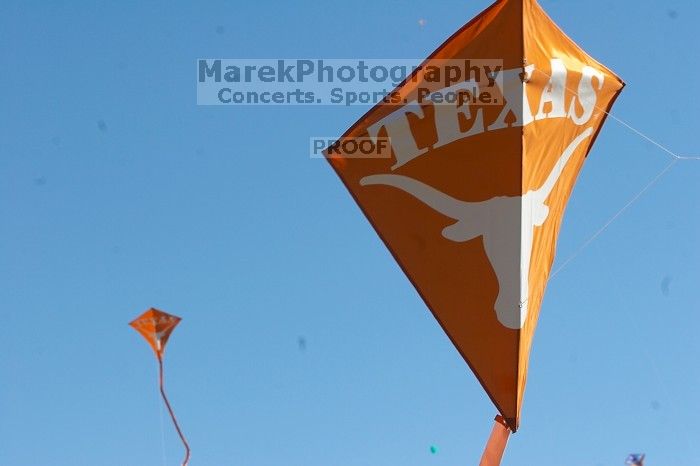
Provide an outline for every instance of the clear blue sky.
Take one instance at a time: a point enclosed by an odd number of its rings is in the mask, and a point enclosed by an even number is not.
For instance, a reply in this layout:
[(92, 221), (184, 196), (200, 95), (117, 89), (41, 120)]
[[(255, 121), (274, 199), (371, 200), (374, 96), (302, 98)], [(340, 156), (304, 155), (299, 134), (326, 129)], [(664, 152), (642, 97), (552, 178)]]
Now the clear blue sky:
[[(196, 107), (195, 60), (202, 57), (243, 58), (314, 57), (422, 58), (490, 2), (486, 0), (441, 1), (217, 2), (19, 2), (0, 2), (0, 342), (0, 464), (4, 466), (150, 466), (164, 464), (154, 355), (127, 322), (151, 305), (184, 317), (169, 343), (166, 360), (169, 394), (193, 448), (192, 466), (451, 466), (476, 464), (496, 410), (325, 161), (308, 158), (308, 136), (341, 134), (366, 107)], [(535, 340), (520, 431), (512, 438), (503, 464), (530, 466), (615, 466), (634, 450), (648, 453), (648, 465), (698, 464), (700, 356), (700, 246), (700, 161), (678, 164), (550, 282)], [(542, 5), (574, 40), (629, 83), (613, 112), (679, 153), (699, 153), (700, 61), (697, 36), (700, 8), (696, 1), (541, 1)], [(568, 209), (558, 247), (558, 263), (571, 254), (670, 161), (668, 155), (609, 120), (586, 163)], [(167, 465), (180, 464), (181, 446), (165, 418)]]

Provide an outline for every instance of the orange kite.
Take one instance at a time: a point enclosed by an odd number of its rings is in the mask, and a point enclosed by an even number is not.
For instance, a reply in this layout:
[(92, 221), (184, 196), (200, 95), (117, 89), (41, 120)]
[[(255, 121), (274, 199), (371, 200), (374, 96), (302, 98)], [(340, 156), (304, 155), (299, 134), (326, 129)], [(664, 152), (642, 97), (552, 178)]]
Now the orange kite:
[[(378, 103), (345, 133), (343, 138), (376, 141), (378, 157), (357, 158), (354, 154), (326, 154), (329, 162), (503, 416), (503, 423), (496, 423), (496, 437), (503, 437), (497, 426), (505, 425), (514, 433), (518, 428), (532, 339), (553, 260), (563, 214), (578, 175), (614, 101), (625, 84), (614, 73), (587, 54), (558, 28), (534, 0), (498, 0), (450, 37), (415, 72), (394, 90), (391, 101)], [(466, 67), (482, 66), (462, 81), (448, 83), (434, 79), (437, 70), (462, 64)], [(380, 157), (379, 141), (390, 142), (391, 157)], [(450, 103), (444, 98), (450, 92), (462, 97)], [(487, 460), (481, 464), (499, 464)]]
[(151, 308), (128, 324), (144, 337), (156, 354), (159, 366), (159, 387), (162, 398), (170, 415), (177, 432), (185, 448), (185, 457), (181, 466), (187, 466), (190, 456), (190, 447), (180, 427), (164, 390), (163, 358), (166, 344), (172, 332), (181, 320), (181, 318), (164, 312), (154, 308)]

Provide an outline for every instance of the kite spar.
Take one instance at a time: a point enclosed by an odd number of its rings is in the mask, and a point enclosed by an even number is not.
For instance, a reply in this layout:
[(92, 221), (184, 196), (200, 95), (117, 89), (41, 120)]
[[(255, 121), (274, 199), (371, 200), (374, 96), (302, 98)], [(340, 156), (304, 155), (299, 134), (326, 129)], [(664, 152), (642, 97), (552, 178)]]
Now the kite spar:
[(177, 432), (185, 448), (185, 457), (181, 466), (187, 466), (190, 458), (190, 447), (178, 423), (173, 410), (167, 397), (164, 387), (164, 372), (163, 359), (165, 347), (171, 333), (181, 320), (181, 318), (153, 308), (151, 308), (128, 324), (143, 336), (155, 352), (158, 361), (159, 369), (159, 389), (162, 398)]

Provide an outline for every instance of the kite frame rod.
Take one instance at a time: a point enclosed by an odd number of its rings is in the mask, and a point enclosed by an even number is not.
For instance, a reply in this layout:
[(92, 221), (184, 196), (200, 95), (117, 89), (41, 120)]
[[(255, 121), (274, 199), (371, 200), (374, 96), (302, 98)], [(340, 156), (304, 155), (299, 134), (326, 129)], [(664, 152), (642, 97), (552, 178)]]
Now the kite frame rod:
[(178, 423), (173, 410), (166, 395), (164, 387), (164, 372), (162, 359), (159, 354), (158, 360), (159, 368), (159, 387), (161, 395), (178, 434), (185, 448), (185, 457), (181, 466), (187, 466), (190, 458), (190, 447)]

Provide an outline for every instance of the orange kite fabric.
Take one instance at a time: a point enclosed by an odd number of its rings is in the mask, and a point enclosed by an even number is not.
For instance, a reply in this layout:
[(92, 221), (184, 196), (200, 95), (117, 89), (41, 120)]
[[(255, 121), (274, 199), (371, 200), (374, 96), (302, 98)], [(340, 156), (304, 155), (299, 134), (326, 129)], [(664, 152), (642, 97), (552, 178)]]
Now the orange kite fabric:
[[(620, 78), (581, 49), (559, 29), (534, 0), (499, 0), (454, 34), (393, 92), (396, 100), (378, 103), (343, 135), (346, 139), (390, 141), (390, 157), (357, 157), (346, 153), (326, 154), (327, 159), (493, 401), (512, 431), (518, 428), (531, 344), (552, 263), (564, 211), (580, 170), (617, 95), (625, 85)], [(466, 98), (449, 103), (430, 97), (445, 93), (445, 82), (434, 79), (436, 68), (463, 63), (466, 68), (489, 62), (478, 79), (478, 92), (465, 93), (468, 82), (449, 83), (451, 91), (457, 90)], [(476, 99), (482, 89), (492, 97)]]
[(129, 324), (143, 336), (155, 352), (157, 357), (161, 360), (164, 353), (165, 346), (172, 332), (181, 320), (181, 318), (164, 312), (154, 308), (151, 308), (129, 323)]

